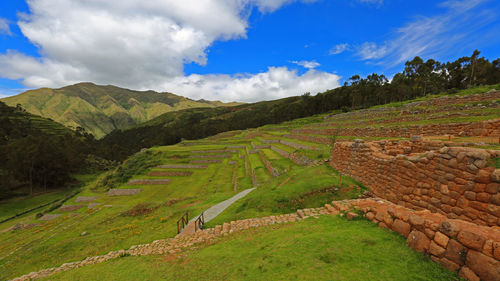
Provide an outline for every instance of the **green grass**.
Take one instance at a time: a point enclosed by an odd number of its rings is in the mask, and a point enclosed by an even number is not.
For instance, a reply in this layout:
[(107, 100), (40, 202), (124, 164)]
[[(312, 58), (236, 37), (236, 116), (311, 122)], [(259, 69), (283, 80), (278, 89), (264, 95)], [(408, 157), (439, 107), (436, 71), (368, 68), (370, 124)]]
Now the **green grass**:
[[(227, 209), (220, 215), (208, 223), (206, 227), (209, 227), (229, 221), (248, 218), (290, 213), (303, 208), (320, 207), (334, 200), (338, 200), (350, 198), (357, 198), (365, 189), (362, 185), (348, 177), (343, 177), (342, 187), (339, 184), (339, 179), (336, 172), (329, 166), (323, 165), (313, 169), (296, 166), (288, 173), (273, 179), (263, 186), (253, 191), (244, 198), (240, 199)], [(280, 187), (278, 186), (290, 177), (289, 181)], [(349, 188), (349, 186), (355, 186), (356, 188)]]
[(500, 157), (498, 157), (490, 159), (489, 163), (488, 164), (488, 165), (497, 169), (500, 169)]
[(219, 242), (197, 250), (192, 250), (173, 258), (162, 256), (126, 257), (53, 275), (46, 280), (351, 280), (355, 281), (392, 280), (459, 280), (457, 274), (449, 271), (434, 263), (427, 257), (406, 246), (405, 239), (395, 233), (384, 230), (365, 220), (349, 221), (339, 217), (322, 216), (318, 219), (309, 219), (296, 223), (272, 226), (249, 230), (223, 238)]
[(497, 85), (490, 85), (474, 87), (473, 88), (461, 90), (455, 93), (443, 93), (436, 95), (428, 95), (424, 97), (417, 98), (413, 100), (398, 102), (389, 103), (389, 104), (380, 105), (372, 107), (373, 108), (388, 107), (400, 107), (406, 104), (419, 101), (424, 101), (440, 97), (447, 96), (456, 96), (454, 95), (463, 96), (477, 94), (479, 94), (487, 92), (492, 89), (500, 90), (500, 84), (495, 84)]
[[(107, 253), (112, 250), (127, 248), (132, 245), (141, 244), (168, 237), (173, 237), (176, 233), (176, 221), (187, 211), (192, 217), (207, 209), (211, 206), (229, 198), (236, 193), (231, 184), (233, 166), (225, 162), (220, 164), (211, 164), (207, 169), (195, 170), (191, 177), (176, 177), (169, 185), (159, 186), (135, 186), (119, 185), (118, 188), (143, 188), (142, 192), (135, 196), (115, 197), (108, 197), (104, 193), (95, 191), (90, 188), (92, 184), (88, 185), (80, 195), (85, 196), (99, 196), (96, 202), (102, 204), (96, 209), (90, 210), (85, 207), (76, 212), (79, 216), (71, 217), (66, 214), (54, 221), (46, 222), (41, 226), (19, 231), (0, 233), (0, 280), (7, 279), (30, 272), (95, 255)], [(153, 212), (147, 214), (135, 216), (126, 216), (122, 214), (141, 204), (145, 204), (152, 208)], [(168, 149), (162, 148), (162, 155), (179, 154), (175, 147), (171, 147), (170, 153), (165, 153)], [(72, 199), (65, 203), (69, 205), (81, 204)], [(147, 169), (133, 176), (140, 177), (147, 173)], [(90, 234), (84, 236), (79, 235), (85, 231)], [(33, 218), (30, 222), (40, 222)], [(109, 204), (113, 207), (102, 207)], [(244, 184), (241, 188), (247, 188)], [(11, 223), (20, 222), (15, 220)]]
[[(72, 190), (59, 190), (41, 194), (37, 194), (32, 196), (18, 197), (10, 200), (0, 201), (0, 221), (29, 210), (37, 207), (45, 205), (63, 198), (72, 192)], [(43, 209), (37, 209), (36, 212), (39, 212)]]

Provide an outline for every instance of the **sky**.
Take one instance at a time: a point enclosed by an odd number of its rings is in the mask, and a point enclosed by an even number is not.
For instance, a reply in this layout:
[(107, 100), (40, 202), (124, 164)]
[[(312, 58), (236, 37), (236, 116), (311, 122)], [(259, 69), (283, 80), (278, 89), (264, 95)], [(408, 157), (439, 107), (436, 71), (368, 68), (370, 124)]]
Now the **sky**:
[(482, 55), (491, 60), (500, 57), (500, 0), (421, 0), (417, 1), (399, 0), (129, 0), (2, 0), (0, 4), (0, 97), (14, 95), (29, 89), (44, 87), (56, 88), (81, 82), (92, 82), (102, 85), (114, 85), (131, 89), (165, 91), (195, 99), (250, 102), (276, 99), (310, 92), (314, 94), (338, 87), (354, 74), (364, 76), (374, 73), (383, 74), (390, 78), (404, 68), (404, 62), (416, 56), (444, 61), (451, 61), (463, 56), (470, 56), (474, 49), (479, 49)]

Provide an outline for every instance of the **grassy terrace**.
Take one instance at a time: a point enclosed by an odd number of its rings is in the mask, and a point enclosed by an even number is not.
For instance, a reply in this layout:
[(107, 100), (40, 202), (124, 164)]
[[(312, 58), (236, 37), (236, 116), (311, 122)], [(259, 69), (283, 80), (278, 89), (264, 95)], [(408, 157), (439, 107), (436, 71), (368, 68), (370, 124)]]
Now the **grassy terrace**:
[[(385, 127), (389, 126), (394, 127), (405, 127), (415, 125), (439, 124), (468, 122), (475, 122), (498, 118), (500, 115), (500, 107), (492, 108), (468, 110), (447, 111), (432, 118), (432, 114), (415, 114), (402, 116), (413, 121), (402, 121), (398, 120), (394, 121), (390, 120), (397, 117), (395, 116), (389, 116), (380, 118), (372, 119), (368, 116), (359, 121), (359, 124), (355, 124), (351, 121), (338, 121), (334, 123), (324, 123), (324, 126), (315, 126), (309, 128), (355, 128), (378, 127)], [(458, 116), (451, 117), (446, 115), (449, 114), (451, 115), (455, 113), (459, 114), (463, 116)], [(469, 116), (464, 116), (465, 115), (471, 115)]]
[[(158, 185), (130, 186), (123, 184), (118, 188), (143, 188), (142, 192), (134, 196), (110, 197), (101, 191), (92, 190), (93, 184), (89, 184), (79, 196), (98, 196), (96, 202), (102, 204), (92, 210), (85, 207), (70, 214), (54, 211), (51, 213), (63, 215), (53, 221), (47, 222), (41, 226), (24, 230), (10, 231), (0, 234), (0, 279), (4, 280), (36, 270), (57, 265), (91, 256), (129, 247), (136, 244), (146, 243), (160, 238), (171, 237), (176, 234), (176, 222), (187, 210), (191, 216), (202, 212), (211, 206), (232, 196), (239, 191), (233, 191), (232, 180), (233, 166), (228, 164), (229, 159), (225, 159), (222, 164), (209, 164), (207, 169), (194, 170), (192, 177), (174, 177), (169, 185)], [(160, 147), (152, 150), (165, 152), (162, 156), (162, 163), (172, 163), (167, 157), (173, 155), (181, 155), (183, 151), (188, 151), (187, 147)], [(76, 203), (74, 197), (65, 205), (86, 205), (86, 203)], [(132, 178), (146, 178), (148, 170), (136, 175)], [(32, 217), (27, 222), (43, 223)], [(6, 213), (5, 209), (8, 205), (2, 205), (2, 213)], [(201, 150), (207, 147), (191, 148), (193, 150)], [(22, 222), (18, 218), (12, 224)], [(86, 231), (88, 235), (80, 236)], [(3, 223), (0, 230), (4, 229)]]
[[(0, 209), (0, 221), (11, 217), (29, 210), (45, 205), (63, 198), (68, 195), (73, 191), (70, 190), (62, 190), (38, 195), (22, 197), (18, 197), (10, 200), (0, 201), (0, 206), (2, 206)], [(47, 207), (35, 210), (39, 212), (44, 209), (49, 208)]]
[(458, 276), (431, 262), (429, 258), (407, 247), (403, 237), (379, 228), (365, 220), (350, 222), (340, 217), (321, 217), (317, 219), (309, 219), (296, 223), (250, 230), (223, 238), (218, 243), (195, 250), (187, 251), (180, 257), (147, 256), (143, 257), (125, 257), (104, 263), (53, 275), (47, 280), (221, 280), (371, 280), (458, 280)]
[[(207, 164), (207, 169), (160, 169), (155, 167), (162, 164), (188, 164), (195, 150), (220, 150), (233, 145), (245, 145), (251, 150), (251, 142), (259, 146), (261, 138), (277, 138), (318, 148), (314, 151), (300, 150), (281, 144), (271, 144), (290, 153), (298, 152), (312, 159), (330, 158), (331, 146), (281, 137), (289, 130), (323, 122), (324, 114), (260, 128), (256, 130), (222, 134), (210, 139), (187, 141), (177, 145), (150, 148), (147, 152), (134, 155), (117, 170), (100, 175), (96, 181), (92, 178), (82, 180), (87, 182), (79, 196), (97, 196), (98, 207), (89, 210), (86, 203), (78, 203), (72, 198), (64, 205), (84, 205), (80, 210), (62, 213), (57, 210), (50, 212), (61, 217), (44, 223), (33, 216), (25, 216), (0, 225), (0, 280), (6, 280), (27, 273), (96, 255), (174, 236), (176, 232), (176, 222), (186, 211), (192, 217), (245, 189), (252, 187), (251, 170), (255, 171), (259, 186), (245, 197), (237, 201), (207, 225), (209, 227), (233, 220), (290, 213), (303, 208), (319, 207), (331, 201), (357, 197), (367, 189), (351, 178), (343, 177), (340, 185), (337, 172), (326, 164), (315, 167), (299, 166), (270, 149), (260, 149), (264, 156), (281, 175), (275, 178), (270, 175), (258, 154), (247, 154), (245, 149), (239, 149), (242, 159), (236, 153), (230, 158), (223, 158), (221, 163)], [(317, 220), (312, 219), (293, 224), (254, 230), (223, 238), (221, 242), (196, 251), (189, 251), (183, 257), (128, 257), (51, 276), (49, 280), (182, 280), (198, 278), (205, 279), (244, 279), (355, 280), (456, 280), (457, 276), (446, 271), (423, 256), (406, 247), (404, 239), (362, 220), (349, 223), (341, 218), (323, 217)], [(394, 125), (403, 126), (485, 120), (499, 117), (498, 107), (471, 112), (474, 116), (403, 122)], [(149, 171), (192, 171), (193, 175), (166, 177), (173, 181), (167, 185), (126, 185), (130, 179), (150, 179)], [(32, 197), (20, 204), (14, 201), (0, 205), (0, 218), (8, 216), (35, 204), (47, 202), (65, 193)], [(142, 188), (141, 192), (135, 196), (110, 197), (105, 194), (109, 188)], [(8, 227), (21, 222), (43, 224), (29, 229), (1, 232)], [(470, 138), (453, 138), (458, 142), (477, 141)], [(232, 184), (235, 170), (238, 183), (237, 191)], [(247, 138), (254, 133), (266, 133), (265, 137), (258, 136)], [(493, 139), (488, 145), (495, 149), (499, 147)], [(354, 139), (360, 137), (338, 136), (337, 139)], [(488, 164), (498, 168), (497, 159)], [(388, 138), (365, 137), (369, 140), (379, 140)], [(237, 167), (230, 165), (229, 161), (237, 161)], [(245, 160), (248, 165), (248, 176), (245, 172)], [(388, 124), (376, 124), (369, 127), (386, 126)]]

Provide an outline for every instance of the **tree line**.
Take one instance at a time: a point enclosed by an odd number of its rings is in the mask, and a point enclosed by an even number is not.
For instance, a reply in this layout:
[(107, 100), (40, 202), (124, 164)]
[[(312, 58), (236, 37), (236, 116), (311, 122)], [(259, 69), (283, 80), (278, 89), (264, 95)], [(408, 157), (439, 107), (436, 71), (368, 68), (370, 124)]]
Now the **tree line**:
[(61, 188), (71, 180), (71, 175), (85, 167), (85, 160), (95, 147), (96, 143), (92, 135), (87, 134), (82, 128), (72, 131), (53, 121), (29, 114), (21, 106), (9, 107), (0, 101), (0, 160), (0, 199), (21, 194), (33, 194), (34, 190), (46, 191), (53, 187)]
[(480, 51), (476, 51), (469, 57), (463, 57), (451, 62), (442, 63), (431, 59), (425, 61), (419, 57), (405, 63), (404, 71), (393, 76), (391, 82), (386, 76), (373, 73), (362, 79), (358, 74), (350, 77), (343, 86), (312, 96), (308, 93), (298, 96), (231, 107), (205, 108), (196, 108), (166, 113), (152, 120), (125, 130), (115, 130), (99, 141), (80, 127), (75, 131), (64, 128), (58, 123), (27, 113), (20, 107), (10, 107), (0, 102), (0, 172), (0, 198), (12, 195), (18, 187), (22, 187), (30, 193), (35, 189), (45, 190), (49, 188), (63, 187), (72, 180), (71, 175), (78, 172), (89, 172), (89, 168), (97, 170), (110, 168), (114, 164), (104, 159), (121, 161), (141, 149), (157, 145), (171, 145), (186, 139), (199, 139), (227, 131), (247, 129), (333, 111), (348, 111), (393, 102), (408, 100), (432, 94), (451, 93), (478, 85), (488, 85), (500, 83), (500, 58), (491, 62), (480, 55)]
[(394, 75), (390, 82), (386, 76), (373, 73), (365, 78), (355, 75), (349, 78), (342, 87), (337, 88), (312, 96), (308, 92), (301, 96), (291, 97), (279, 100), (247, 104), (229, 108), (201, 109), (191, 109), (165, 114), (145, 123), (126, 130), (117, 130), (109, 134), (98, 142), (101, 155), (110, 159), (123, 160), (129, 155), (143, 148), (158, 145), (169, 145), (177, 143), (184, 139), (198, 139), (226, 131), (258, 127), (267, 124), (278, 123), (294, 119), (337, 110), (347, 111), (394, 102), (409, 100), (428, 95), (446, 92), (453, 93), (463, 89), (479, 85), (488, 85), (500, 83), (500, 58), (492, 61), (480, 56), (480, 52), (476, 50), (470, 57), (462, 57), (452, 62), (444, 63), (431, 59), (425, 61), (418, 56), (406, 63), (403, 71)]

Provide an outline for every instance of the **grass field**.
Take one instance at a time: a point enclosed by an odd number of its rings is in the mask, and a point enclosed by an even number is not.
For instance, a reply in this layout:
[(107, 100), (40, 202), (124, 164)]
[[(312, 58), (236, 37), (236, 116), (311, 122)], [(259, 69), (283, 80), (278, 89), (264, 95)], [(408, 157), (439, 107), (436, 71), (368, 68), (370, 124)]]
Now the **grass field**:
[[(229, 158), (221, 158), (221, 163), (207, 164), (207, 169), (163, 169), (156, 166), (164, 164), (188, 164), (195, 159), (208, 159), (205, 150), (221, 150), (228, 146), (242, 145), (252, 150), (251, 143), (262, 144), (261, 138), (281, 139), (314, 147), (318, 150), (304, 150), (281, 144), (271, 144), (290, 153), (297, 153), (315, 160), (330, 158), (331, 146), (281, 137), (292, 129), (333, 121), (324, 120), (325, 114), (245, 131), (227, 132), (199, 141), (186, 141), (178, 145), (155, 147), (132, 156), (117, 169), (101, 174), (95, 181), (93, 176), (79, 178), (85, 185), (78, 196), (96, 196), (100, 205), (91, 209), (84, 203), (75, 202), (76, 197), (67, 201), (64, 205), (82, 205), (81, 209), (71, 212), (51, 211), (62, 216), (54, 220), (43, 222), (32, 216), (25, 216), (0, 225), (0, 281), (31, 272), (115, 250), (126, 249), (133, 245), (148, 243), (176, 235), (176, 222), (187, 211), (192, 218), (210, 207), (233, 196), (237, 193), (252, 187), (252, 170), (255, 174), (258, 188), (236, 202), (205, 226), (210, 227), (234, 220), (295, 212), (298, 209), (319, 207), (334, 200), (358, 198), (367, 188), (345, 175), (339, 183), (338, 173), (325, 162), (308, 166), (300, 166), (269, 148), (258, 150), (280, 174), (276, 177), (271, 176), (259, 155), (241, 148)], [(166, 257), (129, 257), (52, 276), (49, 280), (138, 280), (234, 279), (365, 280), (457, 280), (456, 276), (406, 247), (403, 238), (377, 228), (365, 221), (348, 222), (338, 218), (321, 218), (281, 227), (269, 227), (262, 230), (254, 230), (223, 239), (221, 243), (196, 251), (191, 251), (177, 259)], [(30, 206), (47, 202), (65, 194), (48, 194), (41, 196), (0, 203), (0, 218), (16, 214)], [(167, 178), (173, 180), (167, 185), (127, 185), (130, 179), (153, 179), (147, 174), (151, 171), (192, 171), (192, 176), (172, 176)], [(480, 120), (500, 115), (494, 109), (489, 108), (485, 115), (460, 118), (452, 117), (431, 121), (435, 123)], [(111, 197), (105, 193), (111, 188), (125, 189), (142, 188), (141, 192), (135, 196)], [(22, 222), (43, 224), (29, 229), (1, 232), (8, 227)], [(416, 119), (410, 122), (395, 122), (398, 126), (421, 123)], [(499, 168), (499, 159), (494, 159), (489, 165)], [(338, 139), (353, 139), (361, 137), (337, 136)], [(472, 138), (455, 138), (461, 142), (472, 141)], [(361, 113), (360, 121), (371, 119)], [(498, 149), (497, 144), (488, 141), (489, 146)], [(387, 139), (370, 137), (363, 139), (374, 140)], [(397, 141), (404, 138), (389, 138)], [(237, 189), (233, 184), (237, 178)], [(367, 126), (361, 122), (360, 127)]]
[(422, 254), (414, 251), (406, 246), (404, 237), (379, 228), (367, 221), (361, 220), (351, 222), (339, 217), (322, 216), (318, 219), (310, 219), (292, 224), (249, 230), (224, 238), (217, 243), (195, 250), (188, 251), (176, 256), (164, 256), (124, 257), (101, 264), (85, 267), (51, 276), (46, 280), (351, 280), (355, 281), (372, 280), (459, 280), (457, 275), (432, 262)]
[[(34, 208), (45, 205), (63, 198), (72, 192), (71, 190), (61, 190), (59, 191), (55, 191), (43, 194), (37, 194), (33, 196), (19, 197), (10, 200), (0, 201), (0, 221), (11, 217)], [(35, 210), (38, 212), (44, 208)]]

